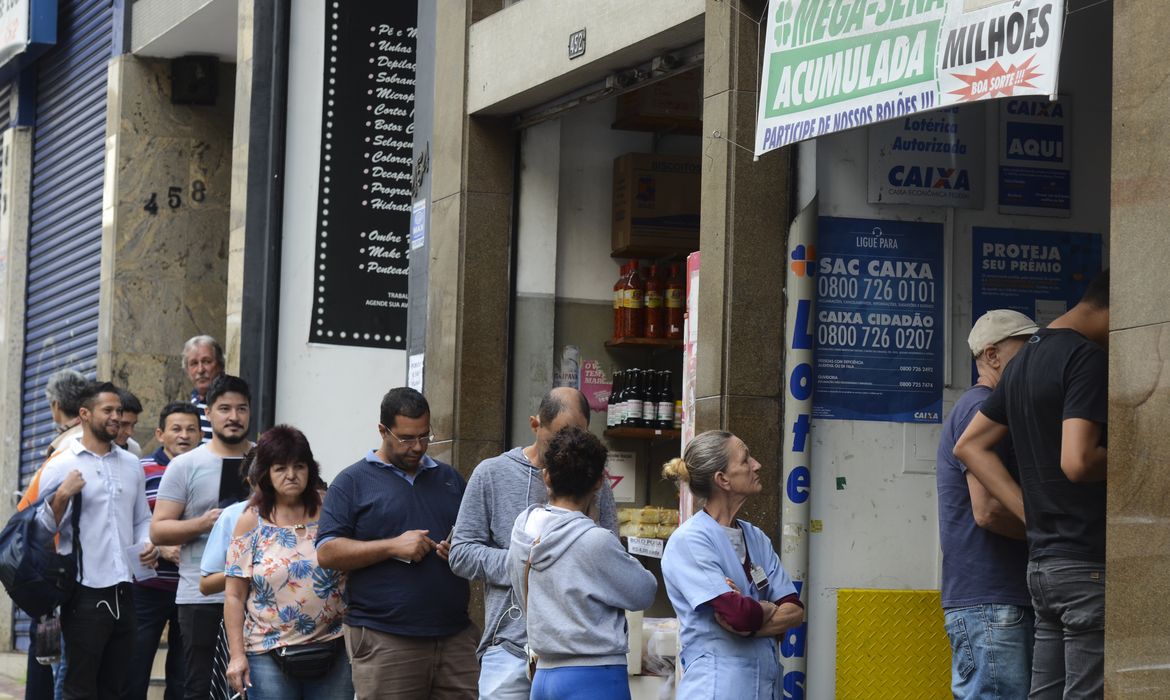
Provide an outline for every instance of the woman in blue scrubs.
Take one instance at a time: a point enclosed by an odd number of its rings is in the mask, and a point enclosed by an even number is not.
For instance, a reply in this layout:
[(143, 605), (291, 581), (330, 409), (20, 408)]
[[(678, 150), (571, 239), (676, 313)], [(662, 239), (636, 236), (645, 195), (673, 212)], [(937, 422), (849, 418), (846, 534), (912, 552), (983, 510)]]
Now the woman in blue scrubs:
[(720, 699), (769, 700), (782, 698), (782, 674), (777, 652), (778, 637), (803, 621), (804, 608), (766, 533), (735, 515), (749, 497), (761, 491), (760, 466), (741, 439), (728, 432), (710, 431), (698, 435), (688, 444), (682, 459), (673, 459), (663, 467), (663, 477), (686, 484), (705, 507), (689, 519), (668, 539), (662, 562), (665, 584), (680, 623), (680, 658), (684, 671), (677, 693), (678, 700)]

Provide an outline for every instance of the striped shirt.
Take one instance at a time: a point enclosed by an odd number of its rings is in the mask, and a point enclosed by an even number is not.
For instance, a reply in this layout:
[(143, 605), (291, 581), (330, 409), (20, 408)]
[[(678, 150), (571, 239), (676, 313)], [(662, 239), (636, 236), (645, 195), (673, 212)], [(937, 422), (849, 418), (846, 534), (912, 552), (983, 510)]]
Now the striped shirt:
[[(163, 448), (159, 447), (153, 454), (140, 460), (145, 476), (145, 491), (150, 511), (154, 511), (159, 484), (170, 460)], [(135, 583), (142, 586), (175, 592), (179, 581), (179, 573), (178, 568), (175, 564), (160, 557), (156, 568), (157, 578)]]
[(199, 412), (199, 420), (202, 436), (202, 442), (206, 443), (210, 442), (212, 435), (212, 428), (209, 420), (207, 416), (207, 406), (203, 397), (200, 397), (197, 391), (193, 389), (190, 396), (190, 403), (196, 406)]

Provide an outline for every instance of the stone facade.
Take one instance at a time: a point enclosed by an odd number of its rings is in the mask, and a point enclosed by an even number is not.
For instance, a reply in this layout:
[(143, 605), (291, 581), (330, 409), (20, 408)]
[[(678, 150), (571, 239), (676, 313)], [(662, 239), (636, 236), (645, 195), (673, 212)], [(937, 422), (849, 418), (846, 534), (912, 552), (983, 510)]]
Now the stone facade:
[(1111, 258), (1110, 400), (1106, 604), (1106, 697), (1163, 698), (1170, 694), (1170, 610), (1165, 603), (1170, 596), (1170, 475), (1165, 468), (1170, 445), (1170, 317), (1166, 270), (1170, 265), (1170, 247), (1164, 227), (1170, 199), (1163, 184), (1170, 175), (1170, 125), (1164, 116), (1170, 107), (1169, 67), (1161, 60), (1170, 4), (1118, 0), (1114, 3)]
[(701, 267), (698, 306), (698, 333), (695, 430), (726, 429), (742, 438), (762, 465), (764, 491), (747, 502), (740, 514), (778, 540), (780, 522), (782, 369), (780, 350), (784, 346), (785, 280), (788, 223), (791, 219), (787, 198), (775, 195), (789, 190), (790, 148), (756, 161), (746, 144), (753, 143), (758, 95), (757, 24), (744, 12), (724, 2), (708, 2), (705, 16), (702, 197), (700, 227)]
[(216, 106), (172, 105), (169, 61), (122, 55), (110, 62), (107, 128), (107, 169), (104, 201), (98, 375), (130, 388), (144, 404), (135, 438), (146, 447), (152, 440), (158, 412), (166, 402), (185, 397), (189, 389), (180, 354), (184, 340), (204, 332), (222, 339), (228, 272), (228, 224), (231, 164), (231, 127), (235, 66), (226, 63), (220, 67), (220, 92)]

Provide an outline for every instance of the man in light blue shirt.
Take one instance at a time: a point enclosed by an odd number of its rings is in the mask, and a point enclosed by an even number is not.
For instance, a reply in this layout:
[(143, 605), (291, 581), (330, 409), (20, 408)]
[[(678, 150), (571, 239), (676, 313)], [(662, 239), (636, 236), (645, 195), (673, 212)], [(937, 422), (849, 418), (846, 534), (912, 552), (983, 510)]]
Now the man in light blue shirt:
[[(114, 444), (122, 412), (118, 390), (113, 384), (92, 382), (82, 393), (79, 414), (83, 432), (80, 438), (66, 443), (46, 464), (40, 480), (41, 492), (54, 494), (41, 505), (38, 517), (45, 529), (59, 534), (58, 551), (67, 555), (80, 548), (78, 585), (71, 601), (63, 608), (61, 620), (67, 664), (64, 683), (64, 698), (119, 697), (126, 678), (127, 665), (119, 657), (135, 644), (136, 622), (130, 587), (135, 566), (154, 567), (158, 552), (149, 540), (150, 513), (145, 494), (143, 472), (132, 455)], [(72, 529), (69, 525), (75, 495), (82, 495), (78, 542), (74, 542)], [(130, 559), (137, 554), (139, 561)]]

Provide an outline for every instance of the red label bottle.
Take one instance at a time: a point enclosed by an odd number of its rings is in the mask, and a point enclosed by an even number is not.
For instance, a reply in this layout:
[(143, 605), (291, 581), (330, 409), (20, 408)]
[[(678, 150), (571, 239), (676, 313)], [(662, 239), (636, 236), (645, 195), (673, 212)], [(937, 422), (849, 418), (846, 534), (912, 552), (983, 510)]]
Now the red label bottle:
[(644, 334), (646, 338), (662, 338), (665, 334), (663, 300), (663, 283), (658, 273), (657, 265), (651, 265), (645, 284), (646, 288), (644, 300), (645, 311)]
[(664, 299), (665, 311), (665, 336), (670, 339), (681, 339), (683, 334), (683, 323), (685, 303), (685, 286), (679, 274), (679, 264), (671, 264), (669, 277), (666, 282)]

